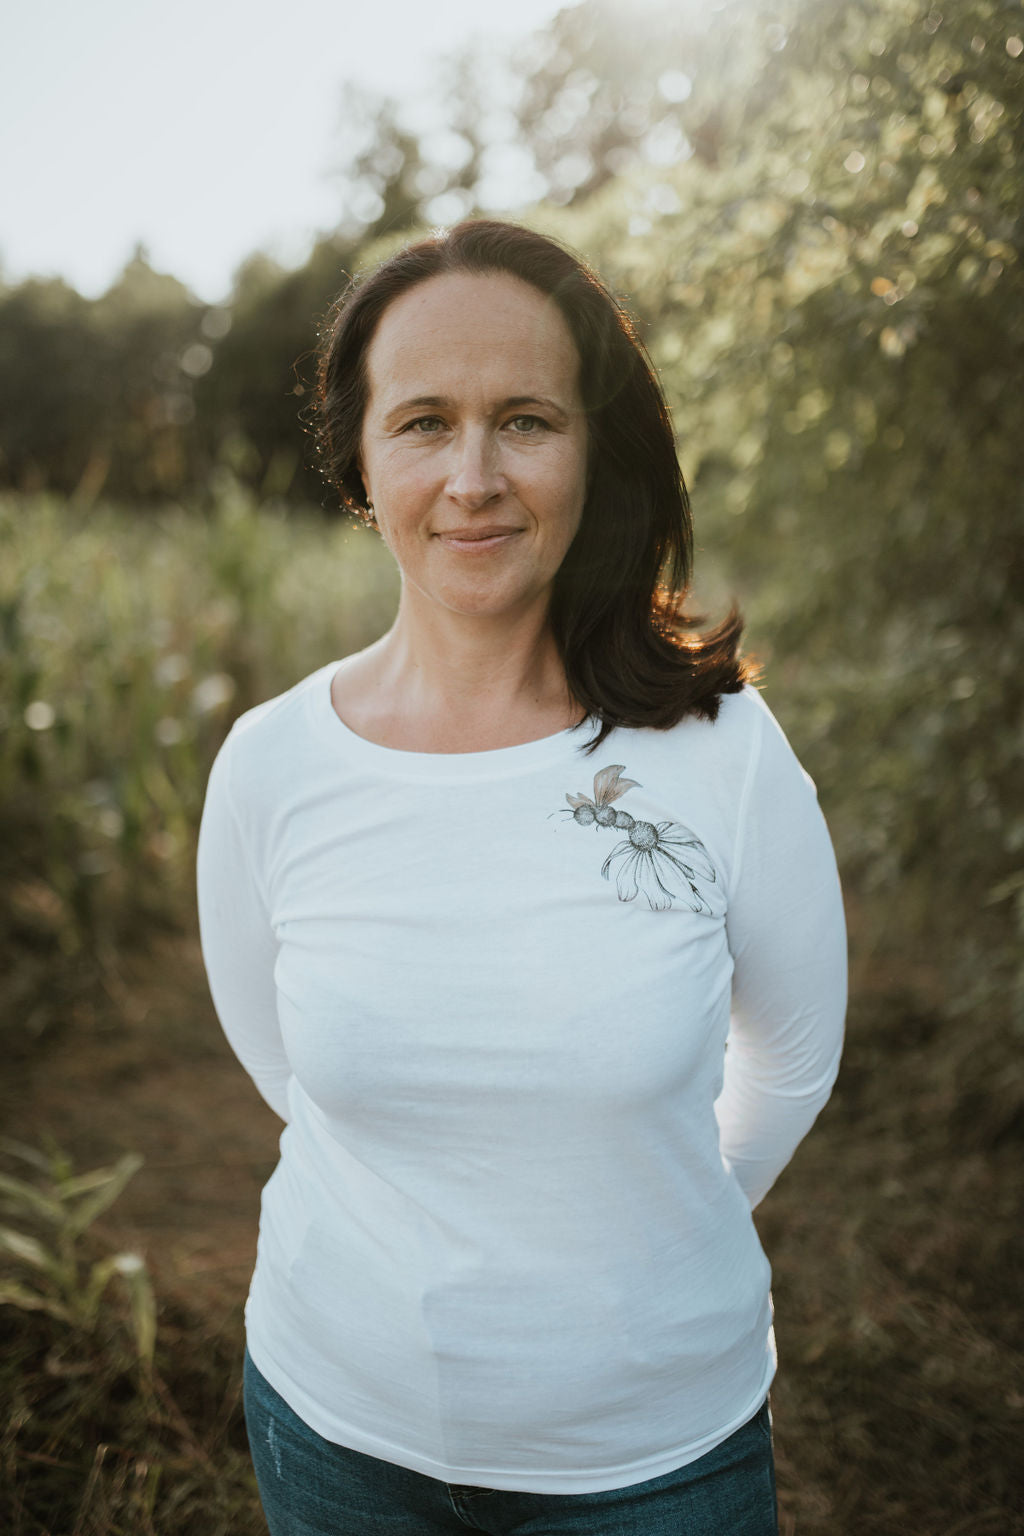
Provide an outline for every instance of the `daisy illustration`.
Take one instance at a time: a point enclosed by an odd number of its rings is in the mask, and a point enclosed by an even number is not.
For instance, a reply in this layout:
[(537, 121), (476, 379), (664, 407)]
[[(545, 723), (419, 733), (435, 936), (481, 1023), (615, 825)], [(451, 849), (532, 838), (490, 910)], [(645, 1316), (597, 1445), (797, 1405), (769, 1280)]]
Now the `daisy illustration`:
[[(619, 901), (633, 901), (642, 890), (652, 911), (670, 908), (677, 895), (695, 912), (710, 916), (711, 908), (695, 881), (716, 882), (716, 875), (701, 841), (683, 825), (668, 820), (657, 824), (633, 819), (627, 837), (611, 850), (602, 867), (602, 876), (607, 880), (613, 867), (617, 862), (616, 885)], [(685, 882), (686, 892), (674, 891), (666, 881), (678, 886)]]
[(606, 880), (617, 863), (616, 886), (619, 901), (633, 901), (642, 890), (651, 910), (666, 910), (679, 898), (695, 912), (711, 916), (711, 908), (696, 881), (716, 882), (716, 872), (700, 839), (682, 824), (667, 820), (656, 824), (638, 819), (611, 804), (633, 787), (643, 787), (636, 781), (621, 778), (626, 765), (609, 765), (595, 774), (593, 797), (578, 793), (565, 795), (569, 809), (561, 813), (572, 817), (577, 825), (625, 830), (627, 837), (611, 850), (600, 871)]

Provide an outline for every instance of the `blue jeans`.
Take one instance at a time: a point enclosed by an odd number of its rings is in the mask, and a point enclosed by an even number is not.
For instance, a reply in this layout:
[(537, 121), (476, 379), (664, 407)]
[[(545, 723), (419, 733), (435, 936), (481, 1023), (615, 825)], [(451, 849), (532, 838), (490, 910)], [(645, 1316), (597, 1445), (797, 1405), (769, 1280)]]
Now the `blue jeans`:
[(535, 1494), (450, 1484), (326, 1441), (306, 1425), (266, 1381), (245, 1352), (244, 1403), (248, 1434), (260, 1495), (271, 1536), (465, 1536), (466, 1532), (485, 1532), (492, 1536), (778, 1536), (770, 1418), (767, 1401), (750, 1421), (712, 1451), (680, 1470), (624, 1488), (585, 1494)]

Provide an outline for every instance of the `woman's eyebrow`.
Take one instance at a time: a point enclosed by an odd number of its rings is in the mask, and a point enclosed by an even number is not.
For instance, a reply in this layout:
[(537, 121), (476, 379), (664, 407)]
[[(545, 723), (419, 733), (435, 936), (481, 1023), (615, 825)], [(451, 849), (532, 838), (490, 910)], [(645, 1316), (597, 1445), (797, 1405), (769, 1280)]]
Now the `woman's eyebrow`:
[(407, 416), (411, 411), (425, 409), (440, 410), (447, 409), (451, 403), (447, 397), (432, 395), (417, 395), (398, 402), (385, 411), (382, 420), (384, 426), (389, 426)]
[[(411, 410), (426, 409), (446, 410), (451, 408), (454, 402), (448, 397), (433, 395), (417, 395), (399, 402), (387, 411), (384, 418), (386, 424), (404, 416)], [(566, 407), (549, 397), (537, 394), (526, 394), (506, 397), (494, 404), (493, 411), (498, 412), (508, 409), (536, 406), (562, 417), (567, 417), (569, 413)]]
[(564, 417), (569, 414), (566, 407), (549, 397), (538, 395), (512, 396), (503, 401), (499, 408), (504, 409), (537, 405), (547, 411)]
[(421, 395), (410, 397), (398, 403), (392, 410), (392, 414), (410, 409), (428, 407), (441, 408), (449, 406), (451, 402), (448, 397), (433, 395)]

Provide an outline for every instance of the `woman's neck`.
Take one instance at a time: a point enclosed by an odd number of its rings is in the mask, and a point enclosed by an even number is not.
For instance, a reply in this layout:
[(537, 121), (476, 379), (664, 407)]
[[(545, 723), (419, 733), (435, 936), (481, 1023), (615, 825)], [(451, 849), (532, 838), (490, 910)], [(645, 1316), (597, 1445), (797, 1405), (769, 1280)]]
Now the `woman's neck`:
[(336, 676), (331, 696), (337, 713), (353, 731), (379, 744), (406, 751), (459, 752), (490, 750), (548, 736), (577, 723), (583, 714), (571, 701), (555, 640), (544, 612), (488, 617), (440, 612), (422, 615), (403, 602), (393, 628), (376, 643), (348, 660)]

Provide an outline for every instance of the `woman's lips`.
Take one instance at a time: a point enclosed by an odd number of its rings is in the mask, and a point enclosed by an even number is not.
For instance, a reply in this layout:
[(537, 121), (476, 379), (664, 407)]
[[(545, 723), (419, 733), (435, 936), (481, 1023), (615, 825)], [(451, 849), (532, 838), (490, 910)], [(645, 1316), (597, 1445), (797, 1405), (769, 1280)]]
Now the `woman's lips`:
[(522, 532), (520, 528), (501, 527), (475, 530), (455, 530), (451, 532), (441, 532), (435, 535), (445, 547), (457, 552), (480, 554), (496, 549), (507, 544)]

